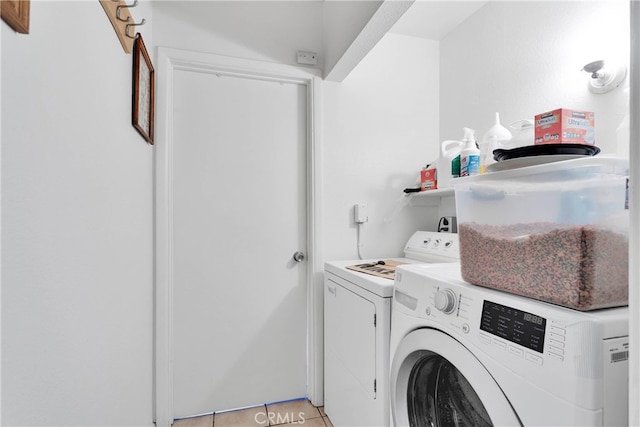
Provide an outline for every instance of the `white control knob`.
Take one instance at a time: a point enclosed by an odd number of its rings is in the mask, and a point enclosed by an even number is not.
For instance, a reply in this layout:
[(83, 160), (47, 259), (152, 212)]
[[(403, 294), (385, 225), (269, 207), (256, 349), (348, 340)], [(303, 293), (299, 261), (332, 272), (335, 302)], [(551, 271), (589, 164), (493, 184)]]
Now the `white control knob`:
[(434, 301), (436, 309), (437, 309), (446, 314), (450, 314), (455, 310), (456, 306), (456, 296), (454, 292), (450, 289), (446, 289), (442, 290), (438, 290), (435, 295), (435, 301)]

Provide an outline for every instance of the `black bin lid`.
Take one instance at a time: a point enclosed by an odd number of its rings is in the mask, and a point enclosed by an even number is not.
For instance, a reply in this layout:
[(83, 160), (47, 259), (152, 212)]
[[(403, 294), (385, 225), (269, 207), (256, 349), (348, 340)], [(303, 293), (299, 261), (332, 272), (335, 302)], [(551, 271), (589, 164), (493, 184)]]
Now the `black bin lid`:
[(493, 156), (496, 161), (508, 160), (522, 157), (526, 157), (546, 155), (575, 155), (594, 156), (600, 152), (600, 148), (592, 145), (576, 144), (543, 144), (539, 145), (524, 146), (512, 149), (497, 149), (493, 151)]

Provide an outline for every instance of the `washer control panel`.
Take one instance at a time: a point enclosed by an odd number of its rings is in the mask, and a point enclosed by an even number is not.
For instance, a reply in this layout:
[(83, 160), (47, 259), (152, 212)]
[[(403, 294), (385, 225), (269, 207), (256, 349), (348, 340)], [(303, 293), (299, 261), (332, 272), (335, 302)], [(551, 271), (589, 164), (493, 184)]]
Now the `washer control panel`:
[(547, 320), (543, 317), (528, 312), (504, 305), (493, 302), (489, 300), (484, 300), (483, 303), (480, 325), (481, 330), (509, 342), (517, 344), (539, 353), (544, 353), (545, 332)]

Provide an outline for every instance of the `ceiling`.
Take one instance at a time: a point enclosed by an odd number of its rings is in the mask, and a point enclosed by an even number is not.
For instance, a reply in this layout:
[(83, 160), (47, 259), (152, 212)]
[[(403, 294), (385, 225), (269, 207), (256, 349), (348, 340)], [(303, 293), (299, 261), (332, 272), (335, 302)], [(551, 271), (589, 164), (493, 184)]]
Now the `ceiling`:
[(416, 0), (403, 16), (402, 16), (392, 28), (390, 32), (399, 34), (412, 36), (429, 39), (440, 40), (470, 16), (487, 3), (487, 1), (456, 1)]

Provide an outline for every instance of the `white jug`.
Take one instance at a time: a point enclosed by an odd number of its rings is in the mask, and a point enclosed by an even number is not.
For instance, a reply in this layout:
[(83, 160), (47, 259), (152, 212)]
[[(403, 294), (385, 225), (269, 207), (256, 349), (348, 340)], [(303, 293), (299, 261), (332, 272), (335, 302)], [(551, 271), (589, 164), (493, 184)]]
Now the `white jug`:
[(454, 140), (446, 140), (441, 143), (440, 154), (437, 163), (437, 189), (449, 188), (451, 186), (452, 174), (451, 170), (452, 168), (452, 160), (460, 154), (464, 144), (462, 141)]
[(510, 149), (518, 148), (520, 147), (534, 145), (534, 138), (535, 130), (534, 121), (527, 119), (519, 120), (510, 124), (509, 127), (513, 136), (510, 142), (506, 144), (501, 148)]
[(506, 128), (500, 124), (499, 112), (495, 112), (495, 123), (484, 135), (480, 143), (481, 157), (481, 173), (485, 173), (487, 167), (496, 162), (493, 155), (493, 150), (501, 148), (506, 148), (513, 137), (512, 133)]

